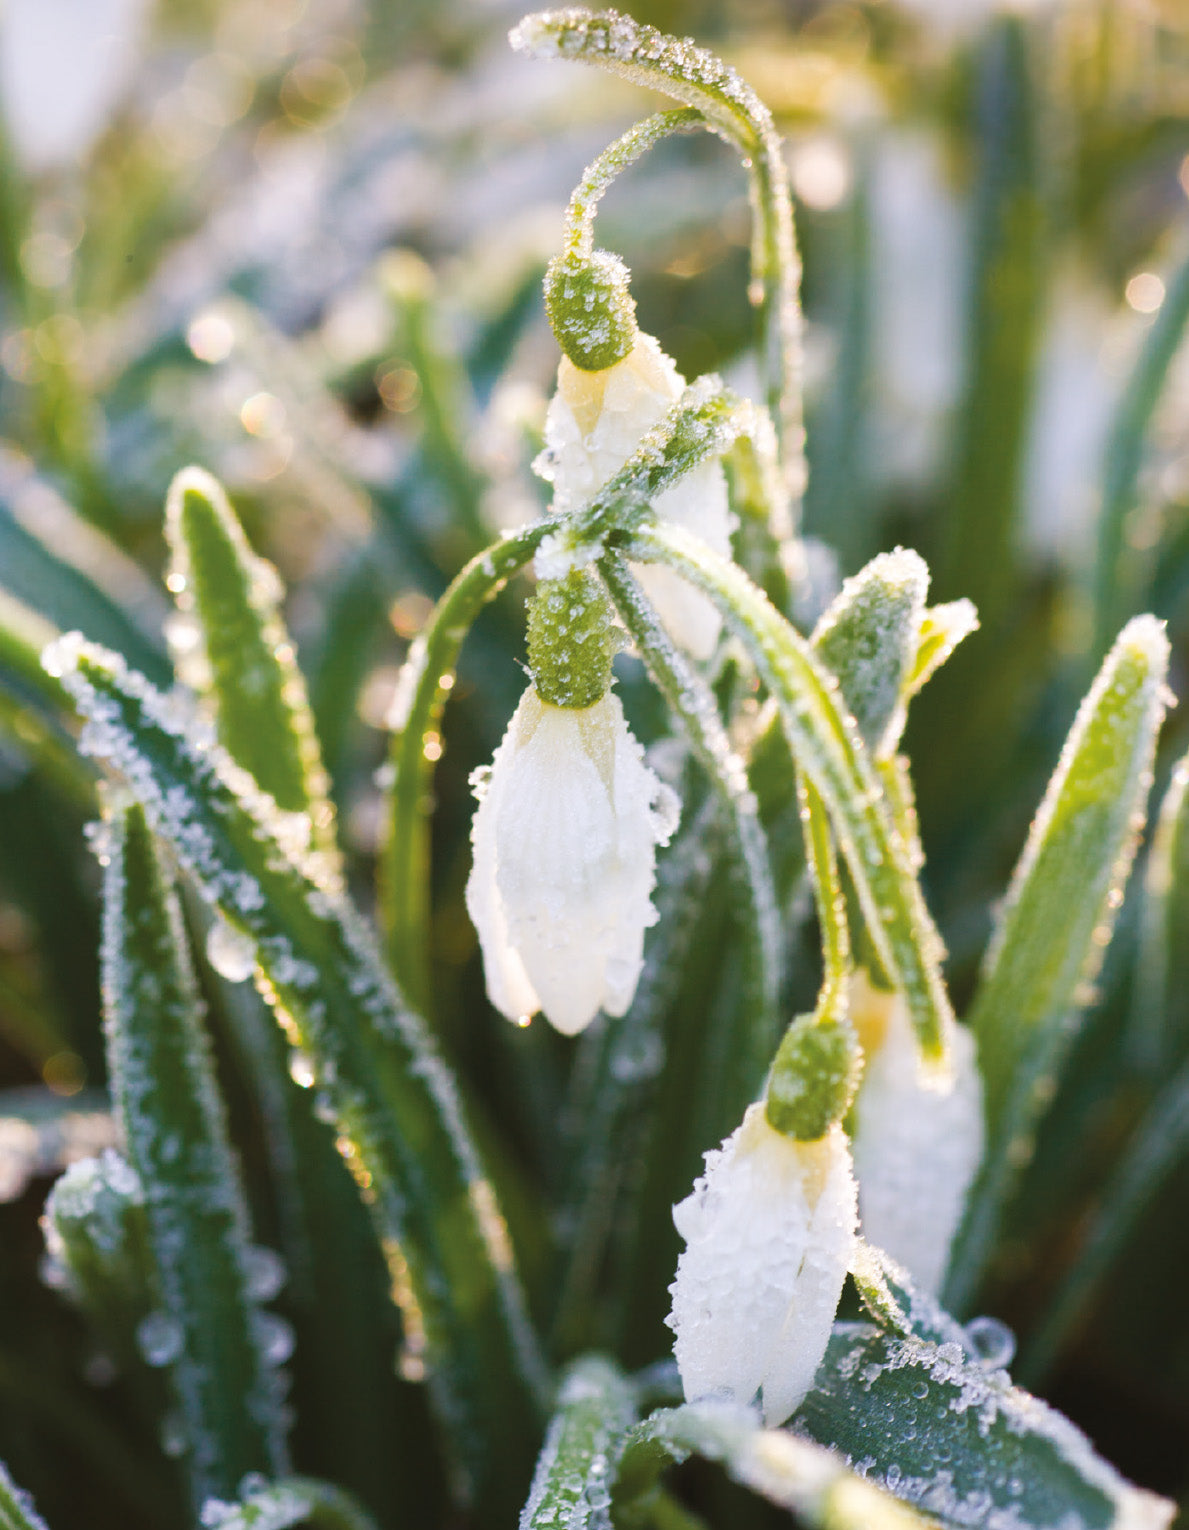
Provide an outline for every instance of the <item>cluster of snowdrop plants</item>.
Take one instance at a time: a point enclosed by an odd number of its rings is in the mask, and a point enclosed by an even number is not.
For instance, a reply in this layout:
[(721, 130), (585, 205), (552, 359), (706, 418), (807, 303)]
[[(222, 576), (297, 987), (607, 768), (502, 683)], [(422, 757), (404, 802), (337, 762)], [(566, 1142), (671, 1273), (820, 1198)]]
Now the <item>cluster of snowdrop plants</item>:
[[(1145, 826), (1170, 688), (1166, 624), (1128, 610), (1122, 585), (1095, 611), (1119, 614), (1044, 787), (1020, 809), (1015, 867), (1004, 869), (981, 965), (953, 1003), (932, 902), (906, 740), (920, 711), (984, 640), (975, 604), (956, 590), (932, 604), (926, 560), (898, 545), (831, 581), (801, 523), (808, 479), (801, 282), (787, 161), (770, 112), (743, 77), (708, 51), (617, 14), (573, 8), (527, 16), (510, 35), (522, 57), (601, 69), (676, 101), (621, 134), (581, 175), (542, 286), (558, 366), (533, 465), (544, 503), (499, 534), (489, 529), (447, 412), (430, 401), (438, 452), (470, 512), (453, 574), (422, 604), (381, 715), (388, 756), (374, 773), (375, 896), (333, 767), (342, 757), (298, 661), (279, 577), (211, 471), (183, 467), (165, 497), (168, 668), (81, 576), (69, 587), (81, 631), (21, 590), (0, 589), (0, 722), (74, 811), (86, 805), (101, 908), (102, 1093), (65, 1088), (0, 1120), (4, 1167), (22, 1159), (20, 1186), (54, 1171), (40, 1223), (42, 1297), (87, 1352), (87, 1387), (112, 1387), (114, 1428), (28, 1391), (30, 1429), (59, 1430), (122, 1473), (130, 1523), (188, 1523), (206, 1530), (373, 1530), (404, 1524), (562, 1530), (700, 1530), (791, 1523), (817, 1530), (1162, 1530), (1175, 1503), (1126, 1479), (1067, 1416), (1013, 1380), (1016, 1337), (986, 1301), (1029, 1227), (1030, 1168), (1077, 1050)], [(687, 380), (653, 334), (625, 261), (595, 239), (602, 200), (619, 177), (682, 136), (718, 138), (749, 188), (748, 281), (759, 343), (734, 387), (714, 373)], [(1084, 1312), (1131, 1199), (1150, 1195), (1189, 1119), (1189, 1088), (1177, 1073), (1110, 1178), (1097, 1231), (1022, 1357), (1037, 1377)], [(1176, 984), (1187, 771), (1180, 766), (1164, 799), (1132, 928), (1140, 1045), (1170, 1062), (1175, 1039), (1158, 1018)], [(494, 754), (449, 785), (454, 706), (468, 692), (493, 713)], [(18, 1469), (0, 1463), (2, 1530), (47, 1530)], [(1169, 319), (1129, 413), (1138, 442), (1179, 333)], [(397, 259), (384, 278), (415, 317), (426, 273)], [(229, 320), (208, 314), (191, 348), (213, 354)], [(243, 407), (252, 432), (278, 398), (258, 392)], [(990, 568), (983, 586), (996, 632), (1004, 614)], [(368, 569), (339, 604), (344, 633)], [(0, 458), (0, 495), (24, 469)], [(483, 667), (465, 666), (502, 622)]]

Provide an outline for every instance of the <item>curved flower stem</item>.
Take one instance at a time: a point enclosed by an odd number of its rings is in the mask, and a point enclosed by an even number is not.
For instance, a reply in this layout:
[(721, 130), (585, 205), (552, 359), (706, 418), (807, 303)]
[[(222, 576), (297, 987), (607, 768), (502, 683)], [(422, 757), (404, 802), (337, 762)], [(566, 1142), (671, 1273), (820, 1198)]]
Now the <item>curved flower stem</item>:
[[(754, 226), (751, 254), (751, 299), (760, 309), (768, 407), (777, 426), (786, 488), (790, 496), (800, 496), (805, 480), (802, 396), (802, 324), (799, 296), (801, 269), (795, 242), (788, 175), (770, 111), (746, 82), (712, 53), (613, 11), (593, 12), (576, 6), (527, 16), (509, 35), (514, 48), (534, 56), (572, 59), (597, 65), (648, 89), (660, 91), (699, 110), (709, 126), (740, 151), (749, 174)], [(777, 536), (793, 535), (791, 514), (785, 514)]]
[(903, 989), (922, 1050), (933, 1062), (944, 1063), (947, 1031), (954, 1017), (940, 972), (941, 943), (908, 860), (907, 849), (891, 822), (877, 772), (855, 726), (838, 707), (837, 685), (807, 644), (744, 573), (678, 527), (656, 524), (638, 528), (623, 549), (633, 560), (666, 562), (712, 599), (749, 652), (761, 678), (777, 702), (792, 753), (827, 808), (852, 875), (877, 950), (895, 984)]
[(808, 868), (813, 885), (823, 944), (823, 989), (837, 987), (848, 977), (850, 966), (850, 944), (845, 905), (829, 823), (824, 803), (818, 790), (802, 772), (798, 780), (798, 793)]
[(582, 179), (572, 194), (566, 216), (564, 249), (567, 254), (589, 255), (593, 247), (593, 223), (598, 204), (616, 177), (628, 168), (665, 137), (704, 128), (713, 130), (700, 110), (690, 107), (658, 113), (636, 124), (612, 144), (584, 171)]
[[(600, 571), (608, 586), (618, 612), (643, 657), (652, 678), (683, 727), (690, 746), (706, 770), (729, 815), (735, 844), (735, 855), (748, 904), (747, 930), (759, 979), (758, 985), (764, 1012), (770, 1012), (777, 1002), (781, 964), (781, 930), (766, 843), (742, 761), (732, 748), (709, 686), (667, 635), (642, 589), (618, 553), (611, 551), (600, 562)], [(757, 1029), (766, 1034), (767, 1027), (761, 1024)]]
[(425, 808), (439, 751), (438, 727), (464, 637), (481, 609), (530, 558), (555, 523), (539, 521), (507, 537), (471, 560), (446, 590), (411, 649), (401, 675), (391, 720), (393, 734), (389, 755), (392, 778), (386, 841), (380, 860), (380, 908), (391, 965), (406, 1001), (421, 1013), (428, 1013), (430, 988), (428, 975), (429, 829)]

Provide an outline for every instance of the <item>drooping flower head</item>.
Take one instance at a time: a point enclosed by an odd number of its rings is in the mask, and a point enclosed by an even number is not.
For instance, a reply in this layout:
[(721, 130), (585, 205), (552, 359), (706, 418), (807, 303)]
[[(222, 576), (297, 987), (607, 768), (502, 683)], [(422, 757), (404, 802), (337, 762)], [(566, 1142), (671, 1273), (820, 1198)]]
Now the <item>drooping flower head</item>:
[(853, 1110), (853, 1149), (863, 1235), (905, 1267), (917, 1285), (928, 1292), (939, 1291), (947, 1269), (951, 1242), (961, 1217), (969, 1188), (982, 1158), (984, 1135), (982, 1091), (972, 1034), (964, 1026), (954, 1025), (948, 1039), (951, 1069), (948, 1081), (921, 1075), (919, 1053), (903, 996), (875, 987), (861, 968), (851, 983), (851, 1016), (866, 1055), (863, 1077)]
[[(597, 371), (583, 370), (563, 354), (559, 367), (557, 388), (546, 418), (546, 449), (537, 467), (554, 485), (553, 509), (561, 514), (583, 505), (617, 473), (638, 448), (644, 434), (660, 424), (684, 391), (684, 379), (653, 337), (637, 332), (632, 348), (619, 362)], [(731, 523), (725, 478), (721, 464), (714, 459), (699, 466), (653, 500), (655, 514), (692, 532), (722, 556), (729, 557)], [(671, 570), (655, 563), (634, 570), (672, 638), (696, 658), (705, 659), (714, 651), (722, 621), (712, 604)]]
[(609, 690), (610, 654), (605, 597), (593, 575), (580, 571), (542, 586), (530, 616), (529, 650), (535, 681), (522, 698), (488, 772), (477, 780), (478, 805), (472, 828), (474, 859), (466, 894), (468, 910), (480, 936), (489, 998), (507, 1017), (518, 1020), (541, 1010), (556, 1028), (570, 1035), (582, 1030), (599, 1010), (621, 1016), (632, 1000), (642, 967), (644, 932), (654, 921), (655, 852), (675, 827), (677, 800), (644, 762), (642, 749), (628, 728), (619, 699)]
[(768, 1425), (783, 1423), (809, 1391), (826, 1346), (853, 1249), (856, 1223), (856, 1193), (845, 1132), (836, 1123), (817, 1141), (799, 1141), (772, 1128), (762, 1103), (750, 1106), (740, 1127), (705, 1159), (706, 1168), (689, 1197), (674, 1208), (674, 1221), (687, 1246), (679, 1258), (668, 1322), (676, 1335), (675, 1352), (687, 1400), (718, 1392), (743, 1404), (758, 1396)]

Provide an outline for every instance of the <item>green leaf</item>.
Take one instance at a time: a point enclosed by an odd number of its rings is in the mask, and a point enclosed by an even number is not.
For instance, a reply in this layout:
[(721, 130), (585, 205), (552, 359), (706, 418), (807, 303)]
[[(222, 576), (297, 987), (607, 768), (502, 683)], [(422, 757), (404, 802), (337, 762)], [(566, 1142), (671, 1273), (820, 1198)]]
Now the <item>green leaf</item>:
[(1131, 1055), (1148, 1076), (1160, 1079), (1168, 1062), (1183, 1055), (1189, 1040), (1189, 789), (1189, 755), (1175, 766), (1160, 808), (1145, 869), (1140, 920), (1140, 947), (1137, 961), (1128, 1040)]
[(42, 1222), (46, 1242), (48, 1283), (61, 1290), (85, 1314), (102, 1345), (122, 1369), (136, 1357), (135, 1337), (138, 1326), (151, 1310), (155, 1279), (141, 1181), (126, 1160), (113, 1150), (108, 1150), (99, 1158), (86, 1158), (71, 1164), (55, 1183), (46, 1202)]
[(193, 736), (173, 705), (113, 656), (80, 641), (68, 635), (48, 656), (88, 721), (82, 744), (118, 768), (208, 900), (254, 945), (259, 982), (316, 1079), (316, 1098), (337, 1121), (340, 1145), (372, 1213), (406, 1323), (406, 1344), (425, 1364), (441, 1419), (479, 1513), (492, 1521), (522, 1492), (527, 1449), (544, 1381), (536, 1343), (526, 1317), (505, 1224), (468, 1130), (457, 1088), (417, 1018), (403, 1006), (358, 916), (338, 889), (316, 883), (282, 851), (271, 830), (270, 799), (253, 798), (221, 749)]
[(902, 695), (916, 659), (929, 579), (927, 567), (916, 553), (900, 548), (891, 553), (880, 554), (846, 582), (815, 628), (811, 641), (819, 658), (838, 678), (843, 697), (871, 754), (877, 758), (894, 749), (904, 725)]
[(252, 1298), (248, 1216), (231, 1150), (208, 1042), (199, 1020), (199, 1004), (177, 897), (139, 804), (110, 807), (98, 847), (104, 870), (103, 996), (111, 1088), (128, 1157), (142, 1188), (153, 1270), (155, 1311), (141, 1324), (139, 1341), (148, 1364), (169, 1367), (185, 1445), (192, 1502), (196, 1513), (208, 1496), (231, 1493), (246, 1472), (283, 1470), (285, 1449), (281, 1380), (269, 1352), (277, 1319), (261, 1312)]
[(858, 732), (839, 707), (837, 684), (810, 647), (738, 568), (719, 558), (695, 538), (672, 526), (656, 524), (636, 531), (625, 549), (630, 558), (668, 563), (716, 602), (728, 626), (741, 639), (777, 704), (795, 760), (824, 801), (856, 887), (870, 932), (890, 977), (903, 990), (922, 1049), (928, 1057), (941, 1058), (952, 1012), (940, 973), (941, 944), (927, 910), (902, 840), (894, 831), (876, 770)]
[(0, 1461), (0, 1530), (48, 1530), (46, 1523), (37, 1512), (31, 1496), (14, 1483), (5, 1465)]
[(987, 1150), (959, 1232), (947, 1288), (947, 1305), (960, 1312), (973, 1300), (982, 1269), (994, 1245), (1004, 1205), (1031, 1154), (1034, 1133), (1060, 1071), (1109, 939), (1142, 827), (1156, 738), (1168, 696), (1164, 685), (1170, 648), (1161, 623), (1149, 616), (1136, 618), (1124, 628), (1081, 706), (1013, 876), (968, 1019), (977, 1036), (987, 1115)]
[(785, 1430), (763, 1428), (755, 1411), (734, 1404), (703, 1402), (657, 1411), (629, 1432), (624, 1442), (612, 1491), (612, 1517), (619, 1530), (641, 1530), (651, 1522), (650, 1513), (663, 1471), (695, 1454), (722, 1464), (730, 1477), (760, 1496), (792, 1512), (812, 1530), (922, 1530), (929, 1522), (850, 1469), (848, 1461)]
[(280, 613), (281, 585), (273, 567), (253, 554), (223, 489), (213, 477), (198, 468), (186, 468), (173, 479), (167, 499), (165, 529), (172, 559), (166, 582), (184, 619), (173, 628), (180, 675), (210, 702), (220, 742), (283, 812), (308, 817), (310, 847), (335, 858), (334, 817), (302, 676)]
[(1163, 1530), (1174, 1512), (1174, 1505), (1130, 1485), (1093, 1451), (1089, 1441), (1062, 1415), (1012, 1384), (1006, 1373), (967, 1358), (960, 1344), (886, 1332), (861, 1323), (837, 1323), (812, 1391), (795, 1414), (795, 1426), (817, 1441), (843, 1453), (865, 1476), (952, 1530), (997, 1523), (1034, 1530)]
[(596, 1355), (578, 1360), (568, 1371), (558, 1391), (555, 1413), (539, 1457), (530, 1492), (519, 1521), (520, 1530), (552, 1530), (563, 1525), (569, 1530), (590, 1530), (607, 1525), (610, 1483), (619, 1435), (637, 1418), (633, 1386), (612, 1363)]

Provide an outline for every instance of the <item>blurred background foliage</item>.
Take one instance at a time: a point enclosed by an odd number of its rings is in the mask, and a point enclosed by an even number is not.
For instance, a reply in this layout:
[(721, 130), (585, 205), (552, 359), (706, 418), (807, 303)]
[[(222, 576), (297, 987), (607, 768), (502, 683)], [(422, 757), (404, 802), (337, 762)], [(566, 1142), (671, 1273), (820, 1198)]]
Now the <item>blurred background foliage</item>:
[[(368, 903), (379, 841), (383, 723), (406, 646), (464, 558), (545, 503), (531, 470), (557, 357), (538, 295), (569, 191), (586, 162), (652, 103), (605, 76), (513, 57), (506, 0), (39, 0), (9, 0), (0, 29), (0, 592), (116, 648), (158, 682), (170, 675), (160, 506), (171, 475), (194, 460), (224, 479), (257, 547), (279, 566), (360, 897)], [(929, 900), (950, 948), (949, 981), (961, 1011), (1008, 875), (1084, 688), (1125, 617), (1148, 608), (1170, 623), (1174, 690), (1186, 696), (1189, 624), (1189, 10), (1181, 0), (1067, 0), (1001, 12), (977, 1), (656, 0), (633, 14), (721, 51), (771, 105), (786, 140), (804, 259), (810, 476), (803, 514), (813, 580), (798, 617), (808, 624), (842, 577), (897, 542), (919, 549), (934, 571), (933, 599), (974, 598), (983, 626), (915, 707), (907, 740), (917, 779)], [(61, 1163), (110, 1140), (97, 1018), (97, 874), (81, 834), (94, 809), (90, 776), (12, 655), (0, 656), (0, 1452), (54, 1527), (159, 1524), (179, 1499), (145, 1394), (94, 1352), (80, 1322), (38, 1278), (40, 1205)], [(1019, 1332), (1022, 1377), (1068, 1412), (1140, 1484), (1183, 1493), (1189, 1456), (1189, 1322), (1181, 1295), (1189, 1247), (1189, 1109), (1160, 1091), (1189, 1055), (1189, 902), (1173, 897), (1157, 971), (1139, 897), (1140, 875), (981, 1302)], [(661, 1319), (678, 1246), (667, 1213), (736, 1116), (681, 1031), (730, 997), (716, 963), (730, 888), (702, 869), (701, 933), (668, 1022), (672, 1066), (636, 1059), (661, 1123), (602, 1206), (583, 1209), (576, 1142), (599, 1033), (574, 1048), (542, 1024), (517, 1032), (489, 1011), (462, 894), (470, 859), (468, 772), (489, 758), (523, 683), (522, 587), (485, 612), (467, 649), (447, 721), (434, 822), (433, 1008), (444, 1046), (515, 1153), (500, 1168), (538, 1314), (553, 1312), (558, 1353), (611, 1341), (630, 1364), (668, 1351)], [(320, 1232), (369, 1304), (357, 1352), (370, 1373), (351, 1400), (323, 1388), (300, 1230), (290, 1225), (274, 1104), (258, 1095), (229, 989), (207, 993), (258, 1233), (290, 1263), (286, 1314), (296, 1329), (297, 1467), (342, 1480), (390, 1523), (445, 1523), (440, 1481), (419, 1476), (414, 1507), (403, 1462), (433, 1459), (419, 1388), (390, 1363), (399, 1341), (377, 1258), (356, 1224)], [(600, 238), (630, 263), (642, 321), (690, 377), (711, 369), (754, 392), (746, 188), (732, 153), (703, 137), (669, 140), (607, 197)], [(594, 1257), (561, 1273), (519, 1183), (545, 1184), (555, 1209), (593, 1218)], [(641, 736), (657, 740), (666, 724), (634, 661), (624, 660), (620, 688)], [(1156, 792), (1189, 742), (1183, 706), (1165, 729)], [(1121, 1162), (1134, 1176), (1104, 1199), (1102, 1185)], [(813, 993), (812, 939), (798, 985)]]

